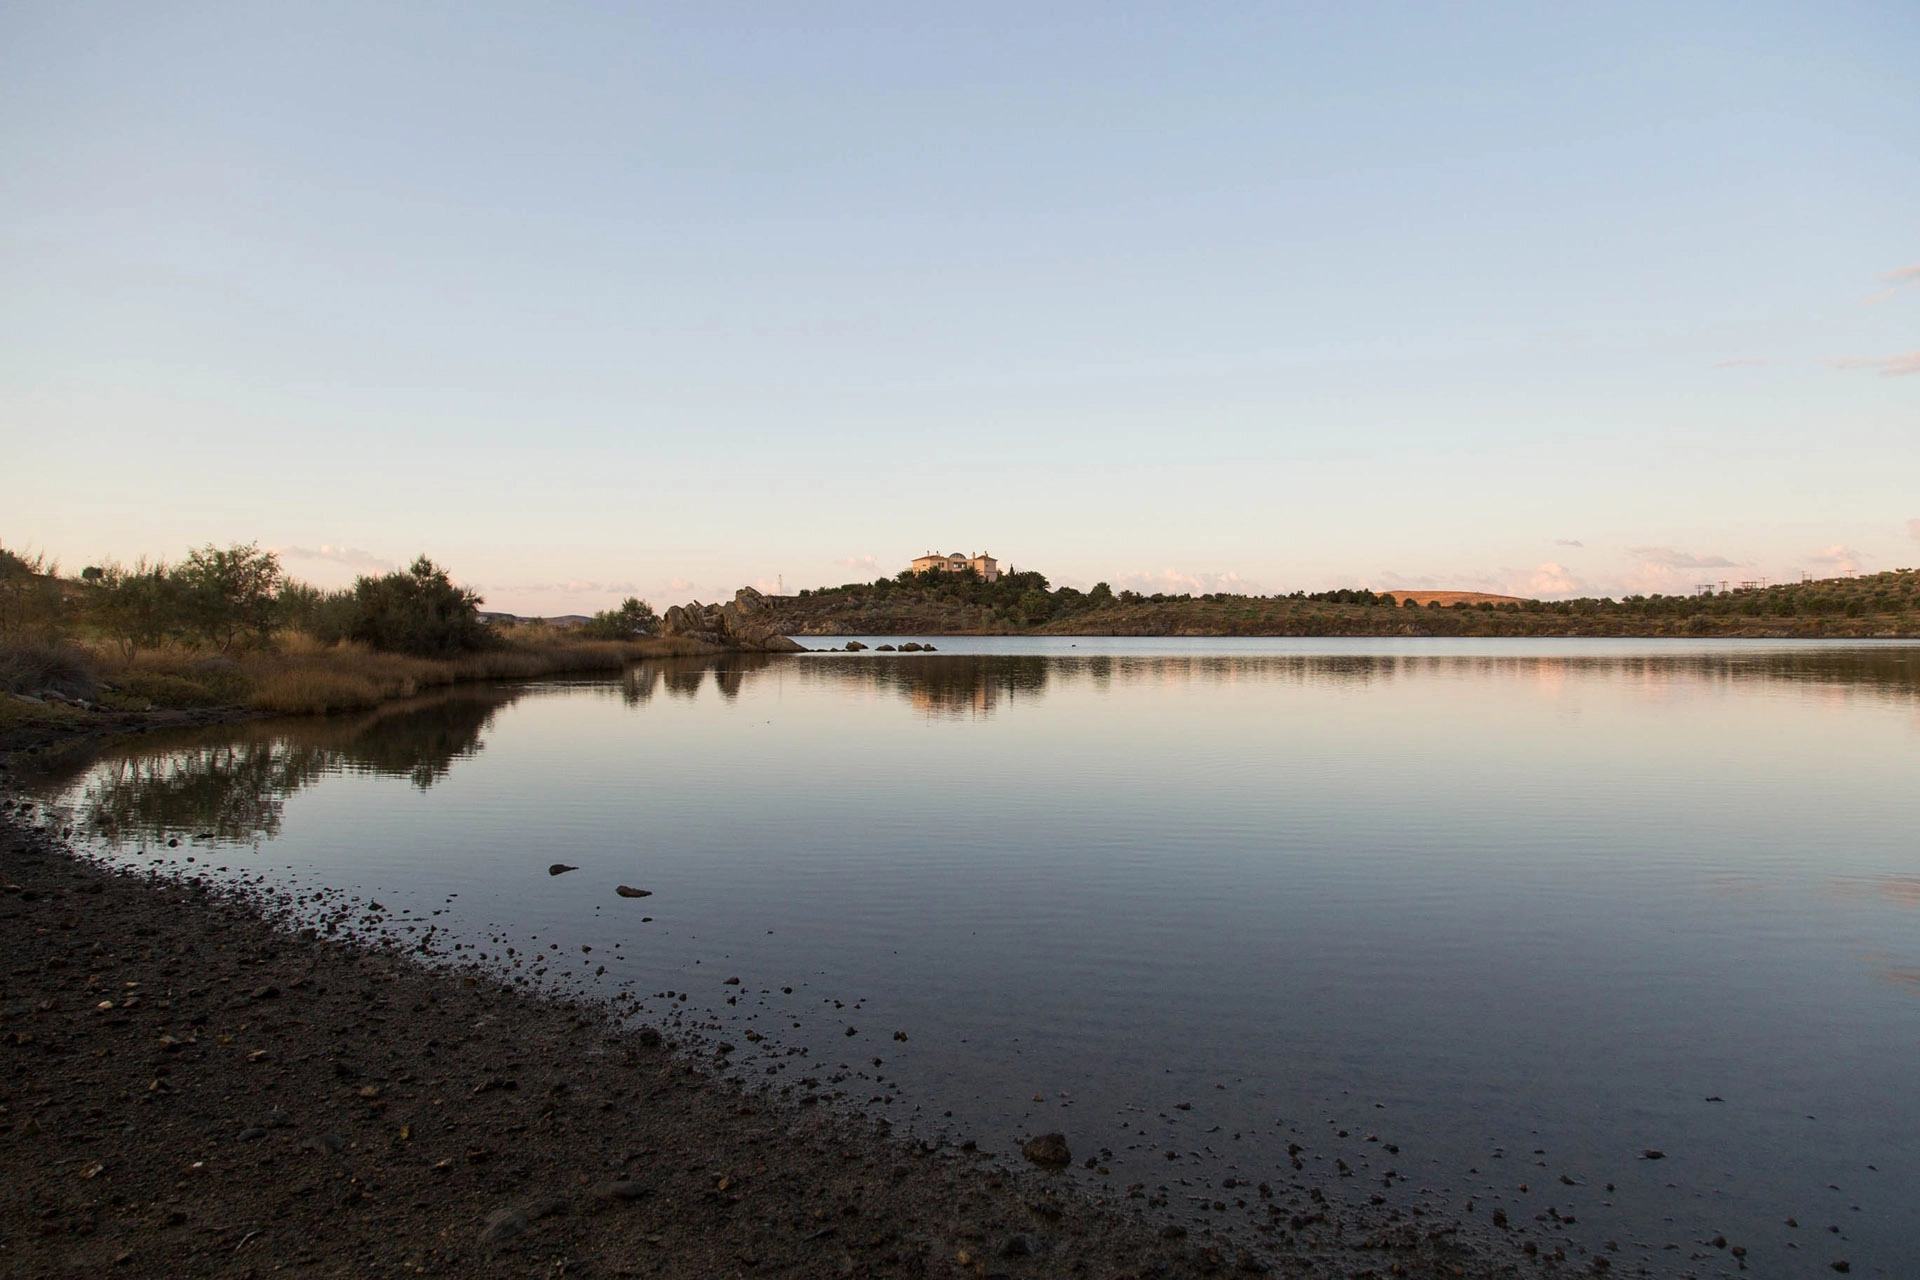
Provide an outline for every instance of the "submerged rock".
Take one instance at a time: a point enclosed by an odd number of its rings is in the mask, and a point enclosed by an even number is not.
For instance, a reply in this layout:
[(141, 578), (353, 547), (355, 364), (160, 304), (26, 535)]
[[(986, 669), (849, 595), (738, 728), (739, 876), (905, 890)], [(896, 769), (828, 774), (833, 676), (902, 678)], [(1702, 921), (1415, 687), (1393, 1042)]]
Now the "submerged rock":
[(579, 868), (572, 865), (561, 863), (554, 863), (549, 866), (548, 873), (551, 876), (558, 876)]
[(621, 884), (616, 887), (616, 893), (620, 896), (626, 898), (641, 898), (652, 896), (652, 891)]

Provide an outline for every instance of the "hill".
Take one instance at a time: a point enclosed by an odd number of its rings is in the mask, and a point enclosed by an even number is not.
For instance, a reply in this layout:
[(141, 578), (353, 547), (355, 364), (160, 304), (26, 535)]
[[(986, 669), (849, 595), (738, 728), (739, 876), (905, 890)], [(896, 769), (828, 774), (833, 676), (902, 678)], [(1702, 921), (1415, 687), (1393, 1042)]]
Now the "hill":
[(1269, 596), (1114, 593), (1104, 582), (1085, 592), (1070, 587), (1052, 588), (1039, 572), (1008, 575), (989, 585), (968, 574), (910, 574), (769, 599), (787, 635), (1020, 634), (1182, 636), (1537, 636), (1920, 637), (1920, 572), (1905, 569), (1855, 578), (1839, 578), (1698, 596), (1641, 596), (1544, 601), (1467, 592), (1342, 590)]

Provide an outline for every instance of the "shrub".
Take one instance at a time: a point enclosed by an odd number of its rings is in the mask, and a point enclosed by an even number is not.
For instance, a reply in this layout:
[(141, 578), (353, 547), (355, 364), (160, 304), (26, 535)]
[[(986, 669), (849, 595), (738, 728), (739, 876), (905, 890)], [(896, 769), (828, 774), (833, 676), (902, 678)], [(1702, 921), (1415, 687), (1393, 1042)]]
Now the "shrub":
[(598, 612), (578, 629), (578, 633), (588, 638), (606, 640), (624, 640), (650, 631), (657, 622), (657, 618), (650, 604), (635, 597), (628, 597), (618, 609)]
[(249, 635), (264, 644), (277, 622), (277, 592), (283, 577), (277, 555), (248, 542), (220, 550), (211, 544), (193, 551), (174, 573), (179, 582), (178, 601), (184, 624), (218, 650), (227, 652), (242, 635)]
[(25, 556), (0, 547), (0, 643), (16, 643), (24, 640), (47, 641), (61, 632), (62, 598), (55, 565), (48, 563), (43, 555)]
[(142, 710), (147, 704), (163, 708), (183, 708), (219, 705), (227, 701), (206, 684), (175, 674), (139, 670), (121, 681), (119, 689), (107, 697), (112, 703)]
[(482, 599), (473, 591), (453, 585), (446, 571), (421, 555), (407, 570), (374, 577), (360, 577), (352, 590), (346, 630), (349, 638), (383, 651), (435, 657), (472, 652), (488, 647), (493, 641), (477, 612)]
[(52, 692), (66, 698), (92, 699), (98, 688), (98, 679), (83, 653), (69, 645), (45, 642), (12, 644), (0, 649), (0, 692), (34, 695)]
[(155, 649), (182, 637), (185, 627), (185, 607), (182, 600), (183, 584), (161, 561), (150, 564), (143, 559), (130, 569), (113, 562), (106, 565), (92, 588), (92, 610), (96, 625), (118, 644), (124, 655), (130, 659), (143, 650)]

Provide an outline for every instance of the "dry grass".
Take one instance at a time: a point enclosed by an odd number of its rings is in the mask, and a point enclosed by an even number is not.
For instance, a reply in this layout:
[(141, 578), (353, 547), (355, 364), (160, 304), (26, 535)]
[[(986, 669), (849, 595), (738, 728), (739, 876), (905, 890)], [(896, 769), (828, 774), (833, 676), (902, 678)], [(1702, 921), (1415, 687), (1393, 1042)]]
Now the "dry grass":
[(147, 653), (130, 660), (109, 649), (96, 648), (91, 656), (101, 676), (116, 688), (101, 700), (120, 709), (222, 705), (241, 705), (277, 714), (317, 714), (366, 709), (433, 688), (471, 680), (526, 679), (572, 672), (615, 671), (644, 655), (638, 645), (619, 642), (574, 640), (545, 628), (519, 627), (506, 633), (504, 647), (451, 659), (431, 659), (376, 652), (360, 644), (322, 645), (300, 632), (277, 635), (273, 650), (227, 658), (188, 653)]

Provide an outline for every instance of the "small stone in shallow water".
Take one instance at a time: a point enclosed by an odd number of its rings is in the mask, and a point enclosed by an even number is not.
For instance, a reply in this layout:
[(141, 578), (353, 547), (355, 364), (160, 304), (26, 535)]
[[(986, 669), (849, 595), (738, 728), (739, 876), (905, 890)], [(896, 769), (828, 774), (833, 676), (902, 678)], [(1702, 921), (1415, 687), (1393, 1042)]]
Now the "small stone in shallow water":
[(652, 891), (637, 888), (623, 884), (616, 887), (616, 893), (620, 896), (626, 898), (641, 898), (652, 896)]
[(1055, 1132), (1036, 1136), (1027, 1140), (1022, 1146), (1022, 1153), (1030, 1161), (1043, 1167), (1058, 1168), (1071, 1164), (1071, 1155), (1067, 1142), (1063, 1134)]
[(558, 876), (579, 868), (575, 866), (562, 863), (554, 863), (549, 866), (548, 873), (551, 876)]

